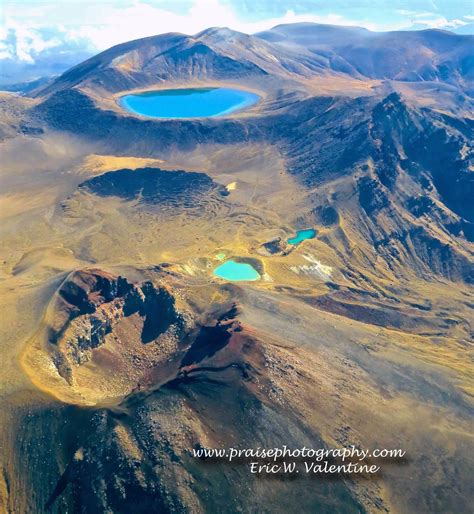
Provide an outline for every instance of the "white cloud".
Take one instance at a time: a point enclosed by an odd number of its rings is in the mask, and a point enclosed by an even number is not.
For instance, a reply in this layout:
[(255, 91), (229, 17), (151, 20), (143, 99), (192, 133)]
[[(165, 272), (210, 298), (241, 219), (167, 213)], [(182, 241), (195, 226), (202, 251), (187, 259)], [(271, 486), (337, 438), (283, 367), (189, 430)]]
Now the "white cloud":
[(412, 16), (418, 13), (417, 12), (417, 11), (408, 10), (404, 9), (396, 9), (395, 12), (403, 16)]
[[(422, 12), (400, 9), (396, 11), (399, 14), (410, 18), (411, 22), (417, 26), (425, 26), (426, 28), (439, 29), (454, 29), (468, 24), (467, 22), (460, 19), (453, 19), (449, 20), (445, 17), (437, 13), (429, 12)], [(464, 16), (465, 19), (474, 19), (474, 16)]]
[(122, 42), (166, 32), (180, 32), (188, 34), (194, 34), (211, 26), (225, 26), (242, 32), (253, 33), (268, 29), (278, 24), (285, 23), (310, 22), (343, 25), (359, 25), (376, 31), (381, 27), (367, 20), (351, 20), (337, 14), (319, 15), (306, 14), (302, 15), (297, 15), (289, 9), (283, 16), (255, 22), (247, 22), (239, 19), (231, 7), (222, 3), (218, 0), (196, 0), (187, 14), (181, 15), (138, 1), (129, 7), (121, 9), (112, 8), (103, 16), (99, 25), (84, 25), (70, 31), (68, 38), (87, 38), (95, 48), (101, 50)]
[(424, 25), (428, 28), (435, 29), (453, 29), (469, 24), (464, 21), (459, 19), (455, 19), (449, 20), (442, 16), (435, 16), (437, 17), (416, 19), (417, 25)]
[(433, 17), (439, 17), (439, 15), (435, 13), (429, 12), (418, 12), (414, 14), (413, 15), (414, 18)]
[[(283, 16), (255, 22), (247, 22), (239, 19), (232, 7), (217, 0), (195, 0), (187, 14), (178, 14), (137, 0), (127, 7), (119, 8), (110, 3), (94, 4), (86, 3), (77, 17), (76, 25), (66, 27), (58, 23), (51, 25), (51, 20), (57, 21), (58, 14), (49, 11), (41, 14), (41, 10), (35, 9), (16, 17), (13, 11), (8, 11), (9, 17), (5, 23), (7, 31), (14, 36), (15, 44), (0, 35), (0, 52), (14, 58), (27, 62), (33, 62), (36, 54), (46, 49), (61, 45), (61, 41), (81, 43), (93, 50), (102, 50), (122, 42), (166, 32), (182, 32), (188, 34), (193, 34), (212, 26), (225, 26), (247, 33), (253, 33), (270, 28), (278, 24), (285, 23), (308, 22), (363, 26), (372, 30), (401, 28), (395, 25), (385, 26), (377, 25), (367, 20), (352, 20), (338, 14), (318, 15), (309, 14), (297, 15), (289, 9)], [(55, 30), (57, 37), (47, 38), (41, 34), (41, 29)], [(89, 20), (97, 20), (93, 24)]]
[(62, 42), (61, 38), (57, 37), (44, 38), (42, 34), (37, 30), (28, 28), (24, 25), (20, 24), (14, 20), (6, 20), (6, 21), (0, 32), (0, 58), (16, 59), (28, 63), (33, 63), (36, 55), (50, 48), (61, 46)]

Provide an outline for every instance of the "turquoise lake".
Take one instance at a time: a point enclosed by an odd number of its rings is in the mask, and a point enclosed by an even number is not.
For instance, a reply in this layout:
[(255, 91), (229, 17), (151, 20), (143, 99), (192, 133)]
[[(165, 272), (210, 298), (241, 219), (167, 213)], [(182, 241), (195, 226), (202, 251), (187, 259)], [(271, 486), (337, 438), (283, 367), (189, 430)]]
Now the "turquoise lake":
[(296, 236), (291, 238), (287, 239), (287, 242), (292, 245), (296, 245), (307, 239), (311, 239), (315, 237), (316, 235), (316, 230), (314, 229), (306, 229), (304, 230), (300, 230), (296, 232)]
[(125, 95), (119, 99), (119, 105), (126, 110), (133, 113), (153, 118), (193, 118), (222, 116), (250, 106), (256, 103), (260, 97), (253, 93), (238, 89), (220, 88), (195, 88), (193, 89), (175, 89), (154, 91)]
[(242, 263), (236, 262), (232, 260), (229, 260), (219, 266), (214, 270), (214, 274), (220, 278), (231, 281), (255, 281), (261, 279), (260, 275), (250, 264), (246, 263)]

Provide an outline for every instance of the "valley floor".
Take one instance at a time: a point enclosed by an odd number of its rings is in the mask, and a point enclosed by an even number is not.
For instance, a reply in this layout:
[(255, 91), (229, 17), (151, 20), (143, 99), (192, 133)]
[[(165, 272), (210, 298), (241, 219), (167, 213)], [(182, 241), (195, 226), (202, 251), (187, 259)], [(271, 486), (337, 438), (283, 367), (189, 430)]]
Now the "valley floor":
[[(157, 505), (166, 512), (252, 511), (250, 503), (239, 499), (250, 495), (263, 512), (288, 512), (297, 503), (303, 512), (469, 512), (472, 430), (473, 373), (469, 359), (470, 315), (474, 300), (468, 283), (433, 274), (422, 276), (407, 265), (404, 274), (373, 255), (351, 212), (351, 191), (341, 178), (322, 188), (306, 188), (288, 171), (284, 155), (272, 144), (201, 144), (188, 151), (168, 150), (155, 157), (109, 155), (92, 144), (66, 134), (47, 131), (40, 136), (20, 135), (2, 142), (0, 293), (0, 410), (0, 441), (3, 462), (0, 477), (0, 509), (9, 512), (64, 512), (81, 505), (89, 512), (128, 512), (148, 512)], [(102, 279), (79, 273), (98, 269), (113, 277), (121, 276), (145, 290), (147, 280), (172, 294), (178, 318), (200, 327), (217, 346), (211, 349), (192, 331), (189, 341), (175, 343), (173, 332), (142, 350), (144, 314), (125, 315), (100, 344), (71, 364), (72, 334), (65, 347), (51, 345), (49, 338), (67, 312), (60, 302), (61, 287)], [(244, 464), (210, 466), (186, 456), (191, 446), (198, 443), (204, 447), (256, 446), (402, 448), (408, 456), (401, 462), (383, 461), (381, 474), (372, 479), (347, 477), (339, 480), (252, 478)], [(79, 185), (112, 170), (145, 168), (204, 173), (213, 180), (211, 192), (156, 205), (143, 200), (145, 192), (131, 199), (103, 194)], [(223, 258), (251, 263), (263, 279), (254, 282), (228, 283), (212, 274)], [(279, 238), (283, 243), (300, 228), (316, 227), (316, 237), (272, 254), (261, 245)], [(324, 224), (316, 214), (322, 197), (336, 190), (343, 196), (337, 219)], [(60, 373), (59, 357), (69, 362), (68, 375)], [(146, 366), (146, 359), (158, 359), (157, 370)], [(89, 316), (82, 311), (74, 331)], [(140, 374), (125, 372), (133, 362)]]

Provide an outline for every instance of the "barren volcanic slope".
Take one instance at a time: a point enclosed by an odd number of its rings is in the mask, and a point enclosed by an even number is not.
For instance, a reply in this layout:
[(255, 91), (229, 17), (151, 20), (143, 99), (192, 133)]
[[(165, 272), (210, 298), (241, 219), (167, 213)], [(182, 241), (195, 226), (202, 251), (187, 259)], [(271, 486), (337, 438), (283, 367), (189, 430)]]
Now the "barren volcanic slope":
[[(471, 507), (473, 385), (472, 350), (474, 187), (472, 160), (472, 38), (441, 31), (374, 33), (361, 29), (308, 24), (284, 25), (254, 36), (214, 27), (193, 36), (166, 34), (118, 45), (81, 64), (26, 96), (1, 96), (2, 175), (1, 340), (1, 443), (0, 506), (6, 512), (145, 512), (318, 512), (468, 513)], [(376, 477), (250, 474), (248, 462), (193, 458), (192, 448), (271, 448), (285, 445), (291, 448), (403, 448), (405, 459), (378, 461), (382, 469)], [(156, 89), (230, 87), (255, 92), (261, 100), (249, 108), (222, 117), (154, 120), (123, 111), (118, 101), (122, 95)], [(260, 280), (228, 283), (212, 272), (227, 260), (253, 267)], [(293, 245), (295, 233), (307, 229), (315, 236)]]

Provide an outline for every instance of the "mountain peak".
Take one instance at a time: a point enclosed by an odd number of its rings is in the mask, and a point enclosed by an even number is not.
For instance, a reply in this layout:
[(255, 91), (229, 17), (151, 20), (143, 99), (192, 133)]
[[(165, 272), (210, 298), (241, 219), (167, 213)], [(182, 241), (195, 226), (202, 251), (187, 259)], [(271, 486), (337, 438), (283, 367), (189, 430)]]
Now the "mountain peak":
[(371, 32), (370, 30), (363, 27), (352, 25), (342, 25), (326, 24), (311, 22), (298, 22), (296, 23), (287, 23), (279, 24), (271, 28), (270, 30), (283, 29), (287, 29), (298, 30), (306, 28), (311, 29), (318, 29), (329, 30), (333, 29), (348, 30), (354, 29), (363, 32)]
[(226, 39), (231, 37), (240, 36), (248, 37), (247, 35), (241, 32), (231, 29), (227, 27), (210, 27), (198, 33), (193, 37), (197, 38), (201, 38), (208, 37)]

